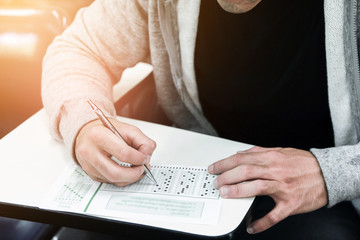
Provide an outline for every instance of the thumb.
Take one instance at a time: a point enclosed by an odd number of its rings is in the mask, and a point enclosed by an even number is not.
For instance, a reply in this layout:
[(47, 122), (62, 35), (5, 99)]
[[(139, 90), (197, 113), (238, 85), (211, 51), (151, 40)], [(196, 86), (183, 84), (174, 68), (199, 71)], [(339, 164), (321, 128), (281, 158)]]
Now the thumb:
[(248, 225), (247, 230), (248, 234), (255, 234), (266, 230), (278, 223), (284, 219), (289, 215), (282, 205), (278, 204), (280, 205), (275, 206), (268, 214), (252, 223)]

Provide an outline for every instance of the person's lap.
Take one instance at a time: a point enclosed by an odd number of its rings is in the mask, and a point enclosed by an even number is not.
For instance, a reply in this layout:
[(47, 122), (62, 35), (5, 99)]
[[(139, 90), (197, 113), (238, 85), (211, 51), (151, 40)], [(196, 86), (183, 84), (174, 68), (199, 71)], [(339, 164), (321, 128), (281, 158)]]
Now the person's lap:
[[(253, 235), (247, 234), (244, 225), (239, 232), (239, 239), (243, 240), (258, 239), (275, 239), (279, 240), (284, 239), (288, 240), (289, 239), (293, 240), (302, 239), (310, 240), (314, 239), (319, 240), (323, 239), (330, 240), (340, 239), (345, 240), (360, 239), (360, 218), (350, 202), (342, 202), (331, 208), (325, 207), (315, 211), (308, 213), (291, 216), (282, 221), (269, 229), (261, 233)], [(273, 200), (269, 197), (257, 197), (251, 212), (253, 219), (257, 219), (271, 210), (274, 205)]]

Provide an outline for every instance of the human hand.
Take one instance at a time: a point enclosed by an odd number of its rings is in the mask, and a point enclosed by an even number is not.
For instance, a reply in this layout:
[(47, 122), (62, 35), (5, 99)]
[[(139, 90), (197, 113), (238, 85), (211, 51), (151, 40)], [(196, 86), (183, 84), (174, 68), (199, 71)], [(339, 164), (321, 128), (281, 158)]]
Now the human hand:
[[(87, 124), (80, 130), (75, 143), (75, 155), (78, 162), (86, 173), (93, 179), (97, 181), (112, 183), (119, 186), (124, 186), (137, 181), (143, 177), (144, 169), (143, 164), (149, 165), (149, 160), (156, 146), (155, 142), (146, 136), (136, 127), (111, 119), (110, 121), (120, 133), (123, 139), (119, 138), (110, 130), (104, 126), (100, 120), (93, 121)], [(123, 162), (130, 163), (132, 167), (121, 166), (111, 159), (112, 156)]]
[(261, 232), (271, 227), (287, 217), (291, 215), (308, 212), (321, 208), (327, 204), (327, 193), (320, 167), (316, 159), (310, 152), (302, 150), (290, 148), (270, 148), (254, 147), (246, 151), (239, 152), (234, 155), (219, 161), (209, 166), (209, 172), (212, 174), (220, 174), (214, 182), (214, 186), (219, 189), (221, 196), (225, 198), (241, 198), (252, 197), (260, 195), (267, 195), (273, 198), (276, 205), (270, 212), (263, 217), (249, 224), (246, 230), (252, 234)]

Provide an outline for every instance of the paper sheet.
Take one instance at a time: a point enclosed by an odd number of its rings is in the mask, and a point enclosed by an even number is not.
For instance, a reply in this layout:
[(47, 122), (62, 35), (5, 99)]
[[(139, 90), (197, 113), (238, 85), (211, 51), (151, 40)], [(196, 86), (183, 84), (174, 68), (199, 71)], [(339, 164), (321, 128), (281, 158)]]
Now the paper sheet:
[(145, 177), (138, 182), (134, 184), (119, 188), (111, 184), (104, 184), (101, 190), (134, 192), (149, 193), (156, 193), (160, 194), (184, 196), (198, 197), (219, 198), (219, 194), (218, 190), (213, 188), (213, 182), (216, 176), (208, 174), (206, 169), (202, 168), (187, 167), (181, 166), (152, 166), (151, 172), (159, 184), (160, 185), (155, 185), (149, 178)]
[(50, 209), (96, 215), (124, 220), (131, 219), (135, 220), (140, 219), (149, 219), (159, 221), (166, 221), (181, 222), (213, 225), (217, 223), (219, 218), (221, 207), (221, 201), (218, 190), (214, 189), (212, 184), (215, 176), (208, 174), (206, 169), (202, 168), (175, 166), (153, 166), (151, 170), (159, 185), (155, 185), (149, 178), (145, 177), (136, 183), (123, 187), (118, 187), (111, 184), (99, 183), (90, 179), (82, 169), (78, 166), (72, 165), (69, 169), (61, 178), (44, 200), (40, 207)]

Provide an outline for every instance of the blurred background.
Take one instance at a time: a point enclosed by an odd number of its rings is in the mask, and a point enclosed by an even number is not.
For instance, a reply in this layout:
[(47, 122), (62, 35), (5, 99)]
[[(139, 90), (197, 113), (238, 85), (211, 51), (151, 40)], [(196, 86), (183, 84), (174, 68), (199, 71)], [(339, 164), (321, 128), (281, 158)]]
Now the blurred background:
[(72, 22), (77, 11), (81, 8), (89, 5), (94, 0), (0, 0), (0, 139), (25, 120), (42, 108), (40, 90), (41, 82), (42, 60), (48, 46), (56, 36), (63, 32), (64, 29)]

